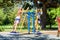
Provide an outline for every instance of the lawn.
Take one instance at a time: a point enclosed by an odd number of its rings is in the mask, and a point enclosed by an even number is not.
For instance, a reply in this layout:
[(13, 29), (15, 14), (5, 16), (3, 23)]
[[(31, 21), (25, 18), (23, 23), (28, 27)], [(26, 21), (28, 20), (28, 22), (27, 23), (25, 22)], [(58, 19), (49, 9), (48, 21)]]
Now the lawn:
[[(13, 25), (3, 25), (3, 26), (0, 26), (0, 30), (3, 30), (4, 32), (9, 32), (12, 31)], [(17, 31), (20, 31), (20, 28), (22, 31), (27, 31), (28, 26), (27, 28), (21, 28), (22, 26), (19, 26), (17, 27)], [(56, 29), (55, 28), (58, 28), (58, 26), (55, 26), (53, 25), (52, 28)], [(47, 28), (51, 28), (49, 26), (46, 26), (46, 30)], [(31, 26), (31, 31), (32, 31), (32, 26)], [(39, 28), (40, 28), (40, 27)], [(39, 29), (40, 30), (40, 29)]]

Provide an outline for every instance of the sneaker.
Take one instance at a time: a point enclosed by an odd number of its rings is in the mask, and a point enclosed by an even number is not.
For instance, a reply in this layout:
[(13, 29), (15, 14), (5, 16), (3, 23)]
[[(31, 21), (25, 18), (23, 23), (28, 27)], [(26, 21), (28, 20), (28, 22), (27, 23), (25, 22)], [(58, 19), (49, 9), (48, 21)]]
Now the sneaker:
[(11, 33), (18, 33), (16, 31), (12, 31)]
[(30, 32), (27, 33), (30, 34)]
[(37, 34), (38, 35), (42, 34), (42, 33), (38, 31)]

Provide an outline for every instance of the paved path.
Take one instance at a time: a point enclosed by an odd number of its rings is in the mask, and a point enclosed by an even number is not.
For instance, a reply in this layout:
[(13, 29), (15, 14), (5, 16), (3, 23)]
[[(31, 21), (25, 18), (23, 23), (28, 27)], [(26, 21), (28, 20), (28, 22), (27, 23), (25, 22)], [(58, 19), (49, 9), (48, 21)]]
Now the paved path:
[[(9, 32), (0, 32), (0, 40), (60, 40), (60, 37), (56, 37), (56, 35), (55, 35), (57, 31), (39, 31), (43, 33), (43, 34), (36, 35), (38, 34), (34, 33), (36, 34), (30, 33), (32, 34), (28, 34), (22, 33), (24, 34), (21, 33), (13, 34)], [(53, 33), (53, 34), (52, 35), (52, 33)]]

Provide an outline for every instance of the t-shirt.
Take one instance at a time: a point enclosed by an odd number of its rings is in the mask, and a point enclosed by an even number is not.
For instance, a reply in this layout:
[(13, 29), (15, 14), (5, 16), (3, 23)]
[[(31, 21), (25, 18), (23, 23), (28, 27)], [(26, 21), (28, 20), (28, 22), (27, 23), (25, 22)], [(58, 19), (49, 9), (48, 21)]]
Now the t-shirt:
[(37, 15), (40, 20), (41, 13), (39, 12), (38, 11)]

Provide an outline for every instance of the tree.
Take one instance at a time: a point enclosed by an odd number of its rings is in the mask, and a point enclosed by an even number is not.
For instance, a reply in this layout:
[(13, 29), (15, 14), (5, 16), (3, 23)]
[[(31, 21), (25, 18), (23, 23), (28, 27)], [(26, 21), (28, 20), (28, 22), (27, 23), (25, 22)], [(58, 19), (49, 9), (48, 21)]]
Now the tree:
[[(57, 8), (55, 7), (57, 7), (57, 3), (56, 0), (39, 0), (39, 1), (43, 3), (42, 5), (44, 6), (42, 6), (43, 10), (43, 14), (41, 18), (42, 20), (42, 29), (46, 28), (46, 26), (47, 20), (46, 22), (47, 18), (47, 9), (51, 7)], [(34, 0), (35, 5), (39, 6), (38, 5), (37, 2), (38, 0)]]

